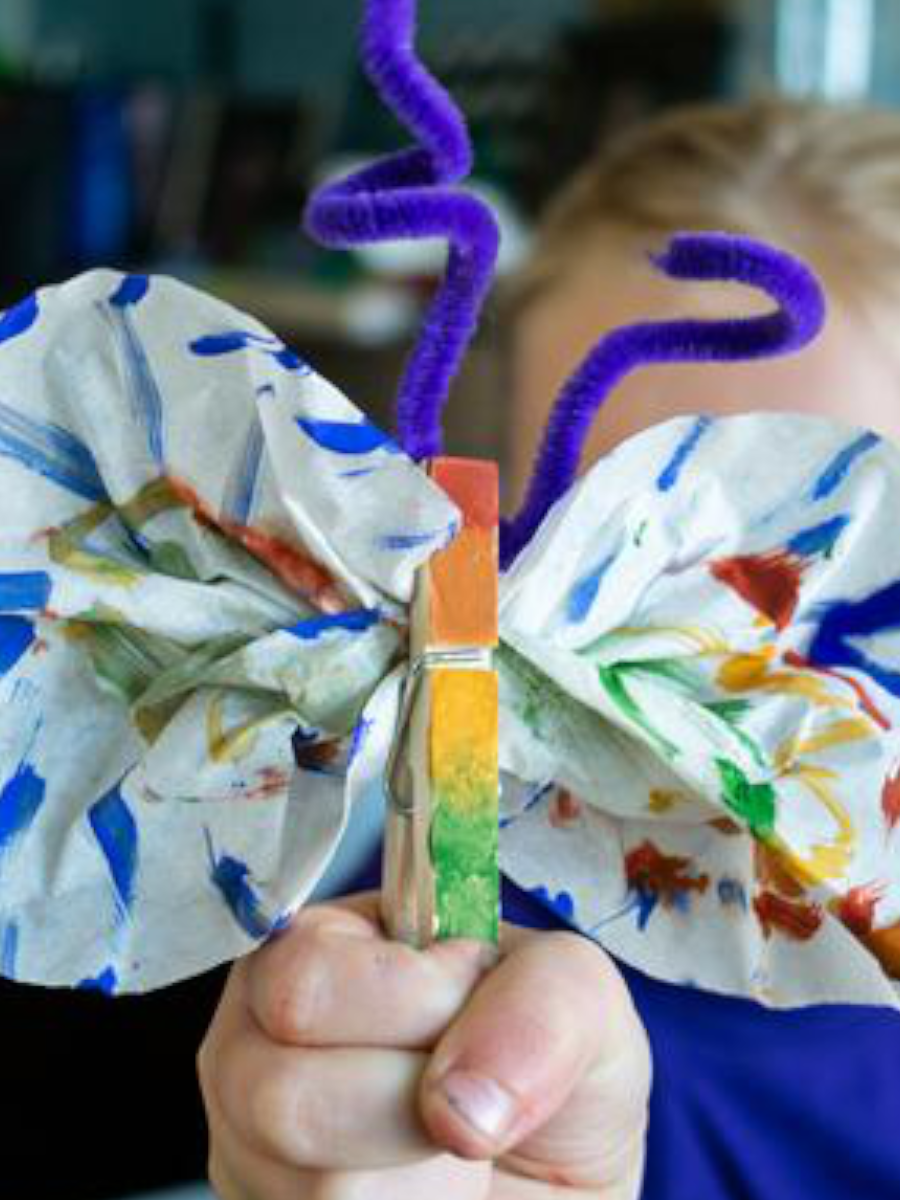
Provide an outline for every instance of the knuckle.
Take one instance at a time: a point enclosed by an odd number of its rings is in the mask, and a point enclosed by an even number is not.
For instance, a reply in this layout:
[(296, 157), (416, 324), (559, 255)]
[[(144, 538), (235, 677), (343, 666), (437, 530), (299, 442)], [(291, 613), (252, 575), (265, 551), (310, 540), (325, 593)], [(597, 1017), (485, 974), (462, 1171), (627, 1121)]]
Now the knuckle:
[(293, 1158), (296, 1140), (296, 1106), (293, 1086), (285, 1070), (270, 1070), (263, 1072), (248, 1072), (244, 1075), (238, 1103), (240, 1115), (235, 1125), (240, 1128), (247, 1142), (265, 1154), (280, 1158)]
[(323, 997), (327, 982), (327, 963), (323, 938), (317, 934), (311, 934), (297, 940), (291, 948), (291, 954), (272, 958), (260, 973), (254, 987), (254, 1006), (255, 1016), (263, 1028), (274, 1040), (288, 1044), (301, 1045), (314, 1037), (323, 1009), (328, 1008)]
[(272, 1071), (257, 1077), (247, 1091), (246, 1103), (249, 1138), (267, 1154), (298, 1167), (316, 1166), (325, 1152), (329, 1126), (328, 1116), (313, 1081), (301, 1060), (293, 1062), (289, 1070)]

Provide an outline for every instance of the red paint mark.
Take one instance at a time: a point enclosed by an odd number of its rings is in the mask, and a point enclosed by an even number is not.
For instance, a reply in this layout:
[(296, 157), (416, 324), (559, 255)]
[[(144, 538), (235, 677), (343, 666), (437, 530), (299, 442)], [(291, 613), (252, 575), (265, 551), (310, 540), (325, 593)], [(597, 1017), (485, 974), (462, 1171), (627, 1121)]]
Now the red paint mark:
[(183, 481), (170, 477), (167, 481), (176, 497), (187, 507), (191, 509), (198, 523), (239, 542), (249, 553), (262, 562), (292, 590), (302, 595), (324, 613), (334, 614), (346, 611), (348, 606), (333, 576), (315, 560), (283, 539), (250, 526), (231, 521), (216, 514), (192, 487)]
[(874, 882), (852, 888), (847, 894), (836, 901), (834, 911), (845, 926), (857, 937), (865, 937), (872, 932), (876, 906), (883, 897), (886, 885), (882, 882)]
[(275, 768), (264, 768), (259, 773), (259, 783), (244, 793), (245, 798), (252, 800), (266, 800), (283, 793), (290, 784), (290, 774)]
[(744, 831), (742, 827), (730, 818), (724, 817), (710, 820), (707, 824), (718, 832), (725, 836), (735, 836), (743, 834)]
[(881, 802), (882, 811), (889, 831), (893, 830), (900, 818), (900, 767), (898, 767), (895, 774), (886, 778), (882, 789)]
[(305, 744), (294, 739), (294, 755), (297, 766), (302, 769), (323, 771), (334, 765), (340, 753), (340, 743), (336, 741), (329, 741)]
[(808, 670), (829, 677), (836, 679), (850, 687), (856, 695), (864, 712), (884, 730), (888, 730), (892, 728), (890, 721), (876, 706), (861, 683), (852, 677), (834, 669), (819, 665), (806, 658), (794, 651), (786, 651), (783, 657), (786, 664), (795, 668)]
[(583, 807), (582, 802), (565, 789), (558, 789), (550, 804), (548, 814), (549, 822), (553, 828), (566, 828), (578, 823), (583, 813)]
[(709, 875), (692, 876), (685, 874), (693, 866), (689, 858), (665, 855), (653, 842), (647, 840), (629, 852), (625, 859), (626, 876), (629, 887), (645, 895), (656, 895), (666, 907), (675, 905), (679, 898), (692, 891), (704, 894), (709, 884)]
[(739, 556), (715, 561), (710, 564), (710, 571), (717, 580), (733, 590), (752, 606), (771, 620), (778, 630), (782, 630), (790, 623), (798, 602), (802, 575), (805, 564), (797, 556), (786, 551), (774, 551), (766, 554)]
[(755, 911), (767, 938), (777, 931), (796, 941), (808, 941), (816, 934), (824, 919), (824, 915), (820, 906), (814, 903), (805, 903), (789, 900), (771, 891), (763, 891), (755, 897), (753, 902)]
[(862, 941), (876, 958), (888, 976), (894, 979), (900, 978), (900, 923), (896, 923), (891, 926), (862, 935)]
[(805, 894), (803, 886), (791, 875), (778, 853), (764, 843), (757, 841), (754, 847), (754, 864), (757, 881), (764, 889), (773, 889), (783, 897), (798, 898)]
[(499, 499), (498, 468), (495, 463), (462, 458), (443, 457), (433, 460), (428, 473), (463, 513), (465, 525), (490, 532), (496, 529), (499, 519)]

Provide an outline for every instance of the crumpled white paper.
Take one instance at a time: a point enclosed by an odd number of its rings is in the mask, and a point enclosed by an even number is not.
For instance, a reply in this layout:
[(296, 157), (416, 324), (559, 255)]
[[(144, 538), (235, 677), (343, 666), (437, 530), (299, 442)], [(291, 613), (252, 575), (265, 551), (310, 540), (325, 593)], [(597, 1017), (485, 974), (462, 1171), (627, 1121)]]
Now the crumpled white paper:
[[(355, 802), (380, 782), (395, 724), (414, 571), (458, 529), (456, 508), (364, 415), (253, 319), (172, 281), (99, 272), (42, 293), (0, 317), (0, 970), (18, 980), (129, 991), (159, 987), (251, 950), (299, 906), (327, 867)], [(785, 1005), (832, 1000), (893, 1003), (900, 882), (892, 842), (900, 808), (900, 546), (893, 530), (900, 497), (900, 453), (874, 436), (811, 417), (771, 415), (675, 420), (637, 436), (595, 467), (555, 509), (501, 584), (502, 761), (505, 772), (502, 854), (505, 871), (623, 959), (656, 976)]]
[(641, 433), (598, 464), (560, 503), (502, 583), (502, 758), (504, 767), (519, 778), (563, 788), (526, 791), (510, 807), (502, 840), (503, 866), (524, 888), (539, 889), (558, 912), (621, 958), (656, 977), (787, 1006), (829, 1001), (897, 1004), (896, 990), (881, 965), (900, 975), (900, 865), (894, 828), (900, 814), (900, 555), (900, 452), (874, 435), (808, 416), (759, 414), (720, 419), (681, 418)]
[(404, 616), (416, 568), (455, 534), (459, 515), (445, 494), (335, 390), (253, 319), (173, 281), (97, 272), (45, 292), (6, 314), (0, 327), (0, 772), (0, 965), (5, 975), (28, 981), (130, 991), (163, 986), (248, 951), (307, 896), (328, 864), (354, 800), (378, 781), (394, 728)]

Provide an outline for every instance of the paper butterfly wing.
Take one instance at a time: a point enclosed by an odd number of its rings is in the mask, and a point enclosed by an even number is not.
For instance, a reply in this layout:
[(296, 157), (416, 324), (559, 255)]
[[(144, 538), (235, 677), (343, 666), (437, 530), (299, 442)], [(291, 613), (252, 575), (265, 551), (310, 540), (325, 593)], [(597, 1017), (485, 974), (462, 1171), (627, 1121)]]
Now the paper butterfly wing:
[(722, 419), (679, 419), (639, 434), (601, 462), (560, 502), (502, 582), (501, 627), (504, 644), (504, 765), (523, 779), (561, 784), (509, 814), (501, 836), (504, 869), (625, 960), (659, 977), (787, 1005), (832, 1000), (897, 1003), (884, 971), (898, 975), (891, 930), (900, 918), (900, 872), (887, 849), (897, 817), (896, 780), (900, 763), (900, 556), (895, 517), (900, 501), (900, 452), (873, 435), (812, 417), (761, 414)]
[(140, 991), (186, 977), (250, 949), (307, 895), (327, 865), (354, 798), (375, 781), (392, 732), (397, 683), (389, 675), (402, 650), (404, 610), (417, 566), (456, 529), (457, 510), (417, 467), (311, 368), (254, 319), (170, 280), (96, 272), (32, 298), (0, 318), (0, 689), (0, 971), (29, 982)]

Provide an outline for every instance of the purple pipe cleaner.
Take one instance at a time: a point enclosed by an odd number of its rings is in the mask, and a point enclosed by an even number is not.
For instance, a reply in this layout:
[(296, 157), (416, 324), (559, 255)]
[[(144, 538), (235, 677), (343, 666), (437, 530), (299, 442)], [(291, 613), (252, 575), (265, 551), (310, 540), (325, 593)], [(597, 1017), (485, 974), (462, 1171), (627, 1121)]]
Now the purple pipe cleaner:
[(471, 171), (472, 153), (464, 119), (449, 95), (420, 62), (415, 53), (416, 0), (367, 0), (362, 29), (362, 57), (366, 74), (385, 102), (421, 145), (398, 153), (315, 193), (306, 213), (306, 230), (323, 245), (340, 248), (400, 238), (447, 237), (450, 247), (447, 271), (404, 372), (397, 399), (397, 429), (400, 444), (415, 459), (433, 458), (442, 452), (441, 414), (451, 385), (475, 331), (483, 303), (492, 282), (499, 242), (496, 220), (486, 204), (447, 185), (463, 180)]
[(680, 362), (749, 360), (795, 353), (819, 333), (826, 313), (823, 293), (813, 274), (793, 257), (748, 238), (721, 233), (675, 235), (665, 252), (651, 260), (669, 277), (680, 280), (740, 282), (764, 291), (777, 302), (779, 309), (763, 317), (719, 320), (682, 320), (660, 323), (640, 323), (614, 330), (601, 340), (565, 385), (551, 412), (520, 513), (501, 526), (501, 566), (506, 569), (530, 540), (549, 511), (573, 483), (595, 414), (614, 388), (626, 375), (644, 365)]

